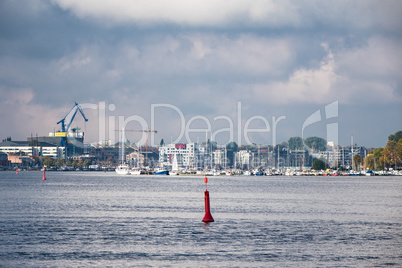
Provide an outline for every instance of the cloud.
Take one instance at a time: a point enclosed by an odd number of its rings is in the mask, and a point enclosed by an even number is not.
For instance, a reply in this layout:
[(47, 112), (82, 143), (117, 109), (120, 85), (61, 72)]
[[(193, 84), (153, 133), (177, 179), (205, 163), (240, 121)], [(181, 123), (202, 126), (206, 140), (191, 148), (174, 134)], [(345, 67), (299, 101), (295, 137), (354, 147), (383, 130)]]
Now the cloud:
[[(370, 113), (374, 104), (379, 107), (375, 112), (381, 114), (384, 107), (397, 107), (386, 109), (382, 117), (397, 117), (402, 97), (401, 87), (402, 57), (400, 45), (401, 1), (289, 1), (258, 0), (244, 1), (176, 1), (80, 0), (23, 1), (0, 0), (0, 80), (2, 123), (12, 119), (15, 130), (11, 135), (24, 137), (34, 131), (52, 131), (53, 127), (69, 110), (74, 102), (96, 104), (102, 101), (115, 104), (117, 108), (110, 115), (127, 117), (136, 114), (149, 120), (150, 106), (156, 103), (173, 104), (182, 110), (186, 118), (200, 114), (211, 119), (218, 115), (237, 116), (237, 102), (241, 100), (244, 117), (263, 114), (268, 116), (286, 114), (290, 122), (292, 115), (308, 114), (312, 108), (337, 100), (346, 107), (353, 107), (357, 103)], [(174, 133), (177, 116), (174, 111), (161, 112), (158, 135), (168, 140)], [(97, 117), (89, 115), (88, 142), (97, 140)], [(354, 114), (353, 124), (363, 121), (361, 112)], [(385, 130), (385, 122), (374, 123)], [(284, 133), (292, 133), (293, 128), (280, 130)], [(8, 129), (1, 129), (0, 134), (4, 136)]]
[(379, 79), (377, 78), (394, 79), (402, 77), (402, 51), (398, 42), (389, 38), (377, 36), (373, 36), (367, 40), (364, 45), (351, 48), (345, 48), (339, 51), (338, 60), (338, 71), (344, 75), (351, 74), (357, 78), (364, 79)]
[(334, 60), (334, 56), (328, 48), (328, 44), (321, 44), (328, 52), (326, 58), (322, 60), (318, 68), (314, 69), (308, 69), (302, 68), (297, 70), (291, 74), (287, 81), (281, 82), (271, 82), (264, 84), (257, 84), (252, 87), (252, 92), (255, 97), (259, 96), (258, 100), (269, 103), (275, 102), (276, 103), (295, 103), (299, 102), (312, 103), (323, 103), (329, 99), (333, 93), (331, 89), (338, 78), (334, 71), (335, 62)]
[(137, 1), (121, 0), (106, 0), (101, 2), (93, 0), (79, 1), (53, 0), (61, 7), (72, 11), (80, 17), (102, 18), (114, 21), (118, 23), (134, 22), (151, 23), (156, 22), (158, 23), (163, 22), (193, 25), (210, 26), (223, 25), (240, 16), (252, 21), (259, 21), (264, 19), (269, 15), (280, 10), (273, 1), (267, 1), (255, 0), (246, 2), (238, 0), (231, 1), (229, 5), (227, 1), (220, 0), (216, 1), (206, 1), (198, 0), (188, 1), (172, 0), (168, 1), (158, 0), (141, 0)]
[[(274, 81), (261, 84), (257, 83), (251, 87), (251, 97), (261, 102), (286, 104), (295, 103), (315, 103), (322, 104), (336, 99), (342, 102), (351, 104), (362, 101), (373, 103), (401, 102), (402, 98), (399, 86), (401, 83), (401, 64), (400, 60), (402, 55), (401, 51), (397, 45), (389, 40), (375, 37), (370, 39), (367, 45), (359, 48), (349, 49), (342, 48), (336, 55), (331, 51), (327, 43), (323, 43), (322, 46), (328, 52), (317, 68), (300, 68), (293, 72), (286, 81)], [(240, 90), (249, 91), (249, 90), (240, 88)]]
[[(380, 2), (374, 0), (360, 1), (339, 1), (335, 4), (331, 1), (294, 1), (254, 0), (245, 1), (239, 0), (228, 1), (220, 0), (211, 1), (199, 0), (186, 1), (174, 0), (139, 0), (135, 1), (125, 0), (106, 0), (102, 1), (90, 0), (52, 0), (56, 4), (65, 10), (69, 10), (81, 18), (91, 18), (106, 24), (125, 24), (138, 23), (144, 25), (166, 23), (194, 26), (219, 27), (230, 28), (247, 26), (281, 28), (285, 27), (306, 28), (314, 27), (320, 24), (327, 27), (347, 26), (351, 28), (362, 29), (372, 28), (397, 30), (401, 23), (401, 18), (398, 11), (402, 6), (401, 1), (391, 0)], [(378, 18), (373, 21), (373, 17)]]
[(4, 136), (9, 135), (14, 139), (19, 139), (24, 140), (30, 134), (46, 135), (53, 130), (53, 127), (56, 127), (56, 123), (64, 116), (60, 116), (67, 111), (68, 107), (61, 107), (55, 108), (38, 104), (33, 101), (35, 96), (33, 89), (29, 88), (10, 88), (0, 87), (0, 95), (8, 97), (0, 100), (0, 121), (3, 125), (1, 134)]
[(337, 89), (341, 92), (349, 103), (360, 101), (367, 101), (371, 103), (402, 103), (402, 90), (400, 86), (402, 83), (402, 52), (398, 43), (389, 38), (373, 36), (362, 46), (346, 49), (341, 49), (337, 55), (336, 73), (342, 76), (342, 80), (338, 81)]

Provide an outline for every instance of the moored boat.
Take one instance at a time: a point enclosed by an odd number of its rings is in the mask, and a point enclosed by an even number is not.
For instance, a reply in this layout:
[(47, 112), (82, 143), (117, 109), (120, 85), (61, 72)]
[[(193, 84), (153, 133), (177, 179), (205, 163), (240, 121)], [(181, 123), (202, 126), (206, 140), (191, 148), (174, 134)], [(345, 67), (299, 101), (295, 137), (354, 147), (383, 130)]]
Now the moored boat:
[(154, 174), (155, 175), (169, 175), (169, 171), (165, 169), (159, 169), (161, 170), (156, 170)]
[(126, 165), (122, 164), (124, 165), (120, 165), (116, 167), (115, 172), (120, 175), (129, 175), (130, 173), (130, 169), (128, 165)]

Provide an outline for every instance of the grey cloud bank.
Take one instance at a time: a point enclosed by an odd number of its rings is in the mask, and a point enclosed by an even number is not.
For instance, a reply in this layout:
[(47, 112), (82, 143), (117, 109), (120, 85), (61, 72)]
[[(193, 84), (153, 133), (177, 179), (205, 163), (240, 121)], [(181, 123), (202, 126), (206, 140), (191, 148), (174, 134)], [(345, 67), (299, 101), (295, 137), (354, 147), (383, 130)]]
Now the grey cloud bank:
[[(176, 1), (55, 1), (1, 1), (0, 6), (0, 105), (1, 139), (11, 135), (14, 139), (24, 139), (32, 133), (45, 136), (69, 110), (74, 102), (115, 104), (116, 110), (108, 111), (108, 116), (125, 116), (138, 115), (151, 122), (151, 104), (166, 103), (178, 107), (187, 119), (198, 115), (207, 117), (228, 116), (236, 122), (238, 102), (242, 102), (243, 126), (248, 118), (259, 115), (267, 118), (287, 116), (278, 126), (277, 141), (286, 140), (293, 136), (300, 136), (303, 123), (309, 115), (335, 101), (339, 101), (339, 142), (343, 145), (349, 144), (351, 134), (358, 144), (368, 146), (384, 146), (387, 136), (402, 128), (402, 56), (400, 27), (402, 19), (399, 15), (402, 5), (399, 1), (232, 1), (191, 1), (191, 5)], [(155, 139), (168, 139), (177, 135), (178, 117), (171, 111), (165, 111), (154, 120), (158, 133)], [(86, 141), (91, 142), (99, 140), (97, 111), (88, 110)], [(263, 133), (252, 136), (250, 142), (272, 144), (272, 137)], [(324, 123), (306, 131), (311, 135), (326, 137)], [(216, 122), (213, 128), (227, 127)], [(256, 122), (254, 127), (264, 127)]]

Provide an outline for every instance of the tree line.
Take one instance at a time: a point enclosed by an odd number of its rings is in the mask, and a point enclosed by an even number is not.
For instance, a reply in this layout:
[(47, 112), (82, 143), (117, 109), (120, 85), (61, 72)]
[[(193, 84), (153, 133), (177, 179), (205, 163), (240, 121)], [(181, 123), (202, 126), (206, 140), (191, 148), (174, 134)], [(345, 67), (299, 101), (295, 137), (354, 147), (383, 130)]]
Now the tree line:
[(39, 157), (39, 162), (44, 164), (42, 165), (47, 167), (56, 166), (60, 166), (58, 167), (65, 166), (71, 166), (75, 168), (81, 167), (79, 168), (87, 167), (92, 164), (92, 161), (89, 159), (81, 160), (83, 159), (78, 160), (66, 159), (68, 160), (62, 159), (54, 159), (50, 157), (46, 156), (47, 157)]
[(391, 168), (398, 169), (402, 168), (402, 131), (399, 131), (393, 134), (388, 137), (388, 141), (385, 147), (375, 149), (369, 152), (365, 159), (365, 167), (372, 170), (378, 170), (387, 169)]

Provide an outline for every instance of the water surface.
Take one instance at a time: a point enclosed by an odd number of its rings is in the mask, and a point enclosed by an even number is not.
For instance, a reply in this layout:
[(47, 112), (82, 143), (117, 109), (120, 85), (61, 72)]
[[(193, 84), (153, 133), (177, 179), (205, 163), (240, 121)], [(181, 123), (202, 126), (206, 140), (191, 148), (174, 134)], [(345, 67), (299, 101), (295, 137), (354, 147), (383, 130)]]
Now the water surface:
[(363, 267), (402, 266), (402, 177), (210, 177), (208, 185), (211, 202), (211, 212), (216, 222), (208, 224), (201, 223), (204, 213), (204, 197), (205, 185), (202, 177), (146, 176), (119, 176), (112, 172), (47, 172), (47, 181), (42, 181), (42, 172), (0, 172), (0, 266), (8, 267), (79, 266), (92, 266), (237, 267), (332, 267), (359, 266)]

